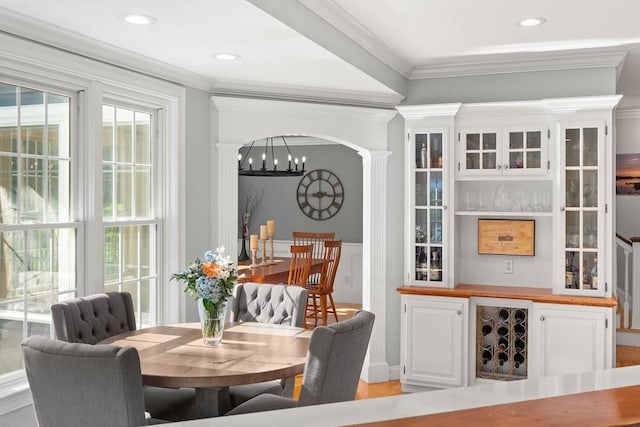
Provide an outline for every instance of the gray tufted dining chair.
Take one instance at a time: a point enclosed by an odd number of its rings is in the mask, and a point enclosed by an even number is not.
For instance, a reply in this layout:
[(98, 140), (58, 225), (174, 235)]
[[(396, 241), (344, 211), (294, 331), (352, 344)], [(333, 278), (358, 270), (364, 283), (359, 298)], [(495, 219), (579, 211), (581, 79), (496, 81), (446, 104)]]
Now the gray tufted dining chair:
[(366, 311), (359, 311), (350, 319), (335, 323), (328, 326), (318, 326), (313, 330), (308, 351), (300, 393), (298, 400), (271, 394), (262, 394), (249, 400), (229, 411), (226, 415), (232, 415), (346, 401), (354, 400), (375, 317), (373, 313)]
[[(297, 286), (288, 286), (284, 284), (263, 284), (247, 282), (236, 285), (232, 298), (229, 302), (230, 312), (229, 321), (234, 322), (247, 322), (270, 323), (289, 325), (297, 327), (304, 327), (305, 317), (304, 319), (308, 292), (305, 288)], [(278, 381), (272, 381), (234, 386), (229, 387), (229, 392), (232, 408), (260, 394), (264, 393), (292, 397), (295, 378), (288, 378)]]
[[(72, 343), (96, 344), (105, 339), (123, 332), (136, 330), (136, 325), (132, 297), (128, 292), (110, 292), (102, 294), (96, 294), (64, 301), (51, 305), (51, 311), (56, 339)], [(144, 386), (144, 397), (145, 409), (155, 418), (173, 421), (179, 421), (194, 418), (195, 398), (195, 390), (186, 388), (178, 389), (172, 389)]]
[(143, 389), (139, 356), (135, 348), (109, 345), (93, 345), (78, 343), (69, 343), (40, 336), (32, 336), (22, 341), (22, 351), (25, 368), (33, 399), (36, 418), (40, 427), (94, 426), (101, 427), (113, 426), (132, 427), (149, 424), (158, 424), (160, 420), (145, 419)]

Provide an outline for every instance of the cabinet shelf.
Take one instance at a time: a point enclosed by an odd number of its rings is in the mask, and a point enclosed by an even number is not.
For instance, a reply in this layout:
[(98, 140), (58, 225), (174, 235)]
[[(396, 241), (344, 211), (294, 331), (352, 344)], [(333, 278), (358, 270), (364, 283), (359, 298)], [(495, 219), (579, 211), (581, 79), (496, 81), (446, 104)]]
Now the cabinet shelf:
[(506, 216), (521, 217), (529, 217), (533, 216), (538, 217), (549, 217), (553, 216), (553, 212), (542, 212), (538, 211), (534, 212), (512, 211), (455, 211), (455, 215), (460, 216), (498, 216), (502, 217)]

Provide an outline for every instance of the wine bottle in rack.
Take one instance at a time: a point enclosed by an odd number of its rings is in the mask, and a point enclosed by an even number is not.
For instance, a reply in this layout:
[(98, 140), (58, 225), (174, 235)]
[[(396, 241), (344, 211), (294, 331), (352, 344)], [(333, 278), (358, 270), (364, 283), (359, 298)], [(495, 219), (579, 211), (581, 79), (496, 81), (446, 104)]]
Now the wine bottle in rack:
[(490, 361), (491, 361), (493, 357), (493, 353), (491, 352), (491, 348), (492, 347), (488, 346), (484, 348), (482, 354), (482, 361), (483, 365), (485, 365)]
[(513, 357), (514, 361), (514, 367), (517, 369), (523, 364), (525, 359), (523, 354), (518, 352), (516, 353), (515, 353)]
[(484, 324), (486, 325), (483, 325), (481, 331), (483, 336), (485, 336), (489, 335), (492, 331), (492, 326), (488, 324)]

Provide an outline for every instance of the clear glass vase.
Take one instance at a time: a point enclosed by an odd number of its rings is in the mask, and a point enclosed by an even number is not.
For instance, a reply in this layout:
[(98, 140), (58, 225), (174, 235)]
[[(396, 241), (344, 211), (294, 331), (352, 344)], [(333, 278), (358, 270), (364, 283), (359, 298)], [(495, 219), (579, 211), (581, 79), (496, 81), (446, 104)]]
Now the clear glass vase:
[(218, 304), (213, 310), (206, 310), (201, 299), (198, 299), (198, 307), (204, 344), (214, 346), (219, 346), (222, 342), (225, 321), (226, 309), (226, 302)]

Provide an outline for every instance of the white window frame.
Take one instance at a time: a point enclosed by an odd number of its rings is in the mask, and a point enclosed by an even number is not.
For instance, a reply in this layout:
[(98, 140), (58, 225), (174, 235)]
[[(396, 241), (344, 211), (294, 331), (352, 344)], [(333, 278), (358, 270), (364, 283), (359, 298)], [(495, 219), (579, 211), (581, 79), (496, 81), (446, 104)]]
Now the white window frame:
[[(162, 209), (165, 232), (157, 237), (162, 240), (158, 276), (158, 323), (173, 323), (183, 320), (185, 299), (179, 287), (169, 283), (170, 274), (180, 270), (185, 264), (185, 229), (184, 216), (185, 184), (184, 157), (185, 129), (185, 88), (175, 84), (59, 50), (0, 33), (0, 79), (6, 83), (29, 87), (42, 88), (53, 87), (58, 94), (66, 91), (78, 93), (77, 102), (72, 111), (72, 117), (76, 115), (77, 126), (71, 128), (72, 148), (72, 219), (79, 222), (78, 238), (83, 243), (101, 236), (102, 218), (102, 198), (96, 200), (95, 191), (87, 192), (87, 188), (98, 188), (101, 194), (102, 169), (90, 165), (102, 165), (101, 125), (103, 96), (107, 92), (108, 97), (142, 101), (156, 106), (162, 110), (163, 120), (158, 133), (162, 138), (162, 160), (158, 167), (163, 190), (159, 203)], [(103, 257), (84, 250), (78, 250), (77, 277), (77, 295), (85, 295), (102, 291), (103, 281)], [(31, 398), (24, 370), (5, 377), (0, 384), (0, 417), (31, 404)], [(99, 273), (101, 278), (97, 284), (88, 277)], [(100, 221), (95, 220), (99, 213)]]

